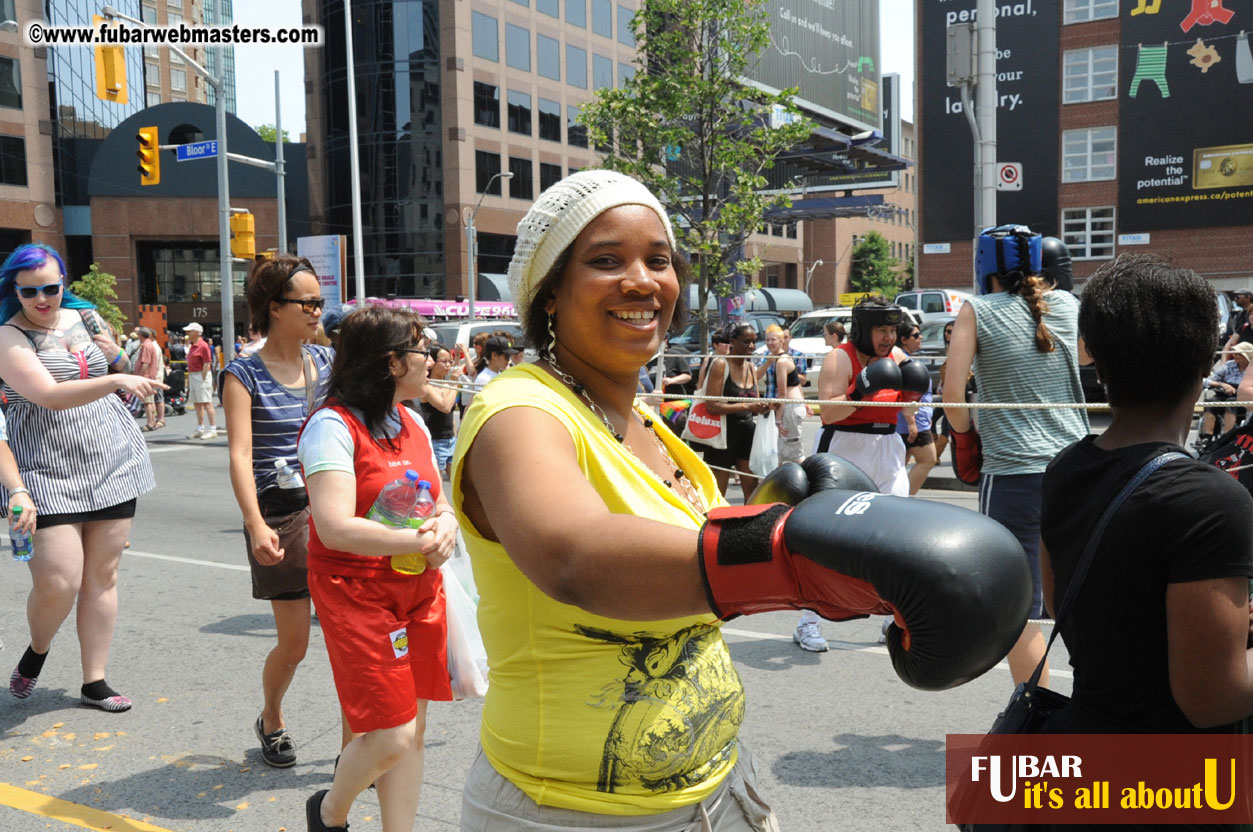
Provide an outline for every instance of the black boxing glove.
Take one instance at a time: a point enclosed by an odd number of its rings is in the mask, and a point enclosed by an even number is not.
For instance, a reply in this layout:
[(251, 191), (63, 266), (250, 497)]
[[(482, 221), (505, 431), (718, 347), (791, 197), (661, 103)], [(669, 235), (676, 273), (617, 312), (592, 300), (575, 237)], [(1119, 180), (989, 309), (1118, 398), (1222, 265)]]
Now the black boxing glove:
[(972, 422), (967, 432), (959, 432), (954, 429), (949, 432), (952, 445), (952, 465), (955, 475), (959, 480), (968, 485), (977, 485), (981, 477), (982, 455), (981, 439)]
[(856, 375), (848, 391), (848, 398), (853, 401), (897, 401), (899, 391), (901, 387), (901, 372), (897, 363), (890, 356), (869, 363)]
[(723, 620), (746, 614), (791, 609), (809, 609), (830, 620), (846, 620), (878, 614), (893, 614), (896, 625), (888, 632), (888, 648), (897, 674), (912, 687), (937, 690), (953, 687), (977, 677), (1001, 660), (1017, 640), (1031, 610), (1032, 582), (1027, 560), (1017, 539), (999, 523), (975, 512), (941, 503), (862, 492), (831, 489), (810, 496), (793, 509), (780, 504), (712, 509), (700, 535), (700, 559), (711, 609)]
[(918, 402), (931, 388), (931, 378), (927, 367), (921, 362), (914, 360), (910, 360), (899, 365), (901, 380), (901, 401)]
[(878, 490), (876, 484), (861, 469), (842, 457), (827, 452), (808, 456), (801, 463), (790, 462), (780, 465), (763, 478), (746, 503), (752, 505), (774, 503), (798, 504), (805, 498), (822, 490), (837, 489), (874, 492)]

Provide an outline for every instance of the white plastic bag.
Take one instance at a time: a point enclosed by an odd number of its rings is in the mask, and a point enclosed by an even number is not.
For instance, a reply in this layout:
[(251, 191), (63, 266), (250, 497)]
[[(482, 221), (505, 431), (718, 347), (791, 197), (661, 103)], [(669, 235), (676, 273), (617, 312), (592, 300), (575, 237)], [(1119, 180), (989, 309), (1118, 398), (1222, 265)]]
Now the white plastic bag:
[(764, 477), (778, 466), (778, 433), (773, 409), (757, 422), (756, 426), (749, 461), (750, 469), (757, 477)]
[(477, 623), (476, 604), (467, 593), (449, 561), (439, 567), (444, 580), (448, 629), (447, 652), (447, 662), (453, 696), (458, 700), (469, 698), (482, 698), (487, 691), (488, 681), (487, 657)]

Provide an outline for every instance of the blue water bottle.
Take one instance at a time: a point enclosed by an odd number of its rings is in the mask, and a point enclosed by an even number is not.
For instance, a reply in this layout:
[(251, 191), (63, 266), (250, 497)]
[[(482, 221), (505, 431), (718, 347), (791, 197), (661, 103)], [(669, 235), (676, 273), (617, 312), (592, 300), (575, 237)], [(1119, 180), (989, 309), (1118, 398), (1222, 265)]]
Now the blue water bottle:
[(33, 557), (33, 540), (29, 532), (20, 531), (15, 528), (15, 524), (21, 520), (22, 506), (14, 506), (12, 510), (12, 517), (9, 534), (13, 558), (18, 562), (27, 562)]

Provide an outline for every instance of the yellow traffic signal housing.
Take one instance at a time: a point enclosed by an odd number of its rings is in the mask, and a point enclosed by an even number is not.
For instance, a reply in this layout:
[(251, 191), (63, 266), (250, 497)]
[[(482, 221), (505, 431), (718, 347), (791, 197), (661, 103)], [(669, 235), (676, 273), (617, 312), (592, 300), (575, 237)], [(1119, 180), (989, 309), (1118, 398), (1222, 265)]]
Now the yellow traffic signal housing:
[(160, 177), (158, 127), (152, 126), (140, 128), (136, 137), (139, 143), (137, 154), (140, 162), (137, 168), (141, 175), (141, 185), (158, 185)]
[[(128, 95), (125, 54), (123, 46), (96, 46), (94, 50), (96, 93), (97, 97), (103, 100), (123, 104), (128, 103)], [(93, 28), (98, 30), (104, 21), (100, 15), (93, 15)]]
[(229, 221), (231, 234), (231, 252), (234, 257), (242, 259), (253, 260), (256, 256), (255, 229), (255, 218), (250, 212), (232, 214)]

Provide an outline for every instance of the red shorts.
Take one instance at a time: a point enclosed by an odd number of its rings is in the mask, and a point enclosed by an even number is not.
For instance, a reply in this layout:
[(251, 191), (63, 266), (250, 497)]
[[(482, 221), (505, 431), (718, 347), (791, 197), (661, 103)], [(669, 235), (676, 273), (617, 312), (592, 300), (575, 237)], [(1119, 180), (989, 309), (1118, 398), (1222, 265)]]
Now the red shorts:
[(352, 732), (361, 733), (403, 725), (417, 716), (417, 700), (451, 701), (452, 697), (447, 662), (447, 628), (443, 583), (439, 570), (428, 569), (421, 575), (401, 580), (382, 580), (308, 573), (308, 583), (326, 644), (340, 702)]

